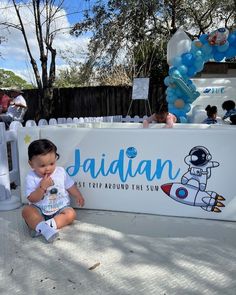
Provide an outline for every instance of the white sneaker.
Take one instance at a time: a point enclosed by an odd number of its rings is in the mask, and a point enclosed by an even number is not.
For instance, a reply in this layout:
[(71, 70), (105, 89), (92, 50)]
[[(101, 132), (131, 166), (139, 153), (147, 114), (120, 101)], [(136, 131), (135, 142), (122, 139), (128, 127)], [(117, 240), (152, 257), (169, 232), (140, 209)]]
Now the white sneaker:
[(45, 239), (46, 239), (48, 243), (52, 243), (55, 239), (59, 237), (59, 235), (58, 231), (55, 231), (55, 232), (48, 236), (46, 237), (45, 235)]
[(44, 221), (40, 222), (36, 227), (36, 231), (42, 234), (49, 243), (53, 242), (58, 236), (59, 235), (58, 231), (53, 228)]

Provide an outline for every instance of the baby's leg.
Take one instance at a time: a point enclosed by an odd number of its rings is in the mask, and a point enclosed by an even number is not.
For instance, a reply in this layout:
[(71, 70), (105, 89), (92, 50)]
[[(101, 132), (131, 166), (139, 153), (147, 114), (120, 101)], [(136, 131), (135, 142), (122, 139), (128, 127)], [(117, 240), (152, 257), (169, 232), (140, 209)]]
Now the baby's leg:
[(69, 207), (67, 208), (66, 208), (57, 215), (53, 217), (56, 223), (58, 229), (62, 228), (63, 227), (72, 223), (76, 218), (76, 213), (74, 209)]
[(22, 215), (31, 231), (30, 236), (35, 237), (41, 234), (43, 235), (48, 242), (52, 242), (57, 238), (58, 234), (57, 230), (56, 230), (51, 227), (45, 222), (44, 218), (39, 210), (35, 207), (30, 205), (26, 205), (23, 209), (22, 211)]
[(38, 224), (42, 221), (44, 221), (44, 219), (42, 215), (40, 213), (38, 209), (33, 206), (29, 205), (27, 205), (23, 208), (22, 212), (22, 216), (29, 227), (29, 228), (34, 229), (35, 229)]

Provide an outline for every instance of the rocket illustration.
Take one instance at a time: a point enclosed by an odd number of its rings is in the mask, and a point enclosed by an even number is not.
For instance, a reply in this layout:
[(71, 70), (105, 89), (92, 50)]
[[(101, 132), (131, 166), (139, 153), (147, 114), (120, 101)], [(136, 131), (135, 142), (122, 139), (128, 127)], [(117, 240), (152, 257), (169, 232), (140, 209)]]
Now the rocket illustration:
[(196, 187), (188, 184), (176, 183), (166, 183), (161, 186), (162, 191), (165, 193), (170, 197), (176, 201), (187, 205), (200, 207), (204, 210), (211, 212), (219, 213), (221, 212), (220, 208), (225, 207), (225, 206), (222, 202), (226, 199), (213, 191), (203, 191)]

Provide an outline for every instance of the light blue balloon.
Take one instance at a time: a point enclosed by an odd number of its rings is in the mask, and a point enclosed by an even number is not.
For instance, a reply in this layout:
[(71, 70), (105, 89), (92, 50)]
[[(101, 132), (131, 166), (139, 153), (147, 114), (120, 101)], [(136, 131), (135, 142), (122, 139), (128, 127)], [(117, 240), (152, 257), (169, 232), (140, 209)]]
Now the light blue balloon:
[(206, 34), (202, 34), (199, 38), (199, 40), (202, 41), (200, 42), (204, 44), (208, 43), (208, 35)]
[(169, 104), (173, 104), (176, 99), (176, 97), (174, 96), (170, 96), (168, 95), (166, 99)]
[(228, 39), (227, 39), (230, 45), (230, 46), (236, 44), (236, 32), (235, 32), (231, 34), (229, 34)]
[(190, 77), (191, 77), (195, 76), (197, 71), (195, 67), (196, 66), (192, 66), (188, 68), (187, 76), (188, 75)]
[(187, 123), (187, 117), (181, 116), (179, 118), (180, 123)]
[(171, 76), (174, 77), (181, 77), (181, 76), (180, 72), (176, 69), (172, 72)]
[(210, 60), (213, 56), (211, 52), (211, 54), (208, 54), (204, 53), (203, 58), (204, 61), (206, 62)]
[(191, 66), (191, 65), (193, 62), (193, 54), (189, 53), (185, 53), (183, 54), (182, 55), (182, 63), (187, 66)]
[(182, 90), (178, 87), (177, 87), (175, 91), (176, 96), (179, 97), (183, 97), (184, 94)]
[(169, 86), (170, 82), (170, 78), (168, 75), (166, 78), (165, 76), (164, 83), (166, 86)]
[(207, 54), (211, 54), (212, 52), (212, 46), (211, 46), (207, 43), (203, 45), (201, 49), (202, 53), (203, 51), (207, 56)]
[(227, 58), (231, 58), (236, 56), (236, 48), (234, 46), (230, 46), (226, 52), (225, 53), (225, 57)]
[[(236, 57), (236, 31), (229, 35), (227, 40), (225, 44), (216, 46), (218, 45), (213, 46), (208, 43), (208, 36), (209, 35), (205, 34), (199, 37), (199, 40), (194, 40), (191, 45), (191, 49), (190, 52), (184, 53), (180, 56), (174, 58), (173, 62), (173, 66), (169, 70), (169, 77), (165, 78), (164, 82), (168, 87), (166, 91), (169, 112), (173, 113), (180, 118), (180, 122), (187, 122), (187, 114), (191, 109), (191, 104), (196, 98), (199, 94), (193, 82), (188, 78), (190, 78), (196, 75), (196, 73), (202, 71), (204, 67), (204, 63), (208, 61), (213, 58), (217, 61), (221, 61), (223, 58)], [(181, 99), (185, 102), (182, 108), (176, 108), (175, 103), (177, 99)], [(185, 90), (182, 87), (180, 82), (184, 80), (187, 85)], [(202, 45), (200, 44), (194, 44), (201, 41)], [(172, 83), (176, 86), (170, 84)]]
[(196, 45), (196, 43), (202, 42), (199, 40), (193, 40), (191, 44), (191, 48), (190, 52), (194, 53), (195, 52), (199, 50), (199, 46)]
[(182, 60), (180, 56), (178, 56), (174, 58), (173, 61), (172, 65), (177, 68), (178, 67), (182, 64)]
[(225, 52), (229, 47), (229, 42), (227, 41), (226, 43), (220, 46), (217, 46), (217, 51), (221, 52)]
[(196, 71), (199, 72), (203, 70), (204, 66), (204, 62), (201, 60), (197, 60), (196, 62), (195, 60), (194, 66), (196, 67)]
[(195, 53), (195, 59), (198, 60), (202, 60), (203, 54), (204, 53), (200, 50), (197, 50)]
[(225, 54), (221, 52), (216, 52), (213, 54), (214, 60), (219, 62), (223, 60), (225, 56)]
[(188, 69), (185, 65), (182, 65), (177, 68), (181, 75), (183, 75), (187, 73)]

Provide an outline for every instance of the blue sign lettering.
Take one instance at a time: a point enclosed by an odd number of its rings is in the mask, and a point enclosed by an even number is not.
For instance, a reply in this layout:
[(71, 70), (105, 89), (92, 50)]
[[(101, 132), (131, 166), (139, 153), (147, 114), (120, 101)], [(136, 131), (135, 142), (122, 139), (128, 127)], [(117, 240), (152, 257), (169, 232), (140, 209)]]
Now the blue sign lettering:
[(175, 171), (171, 160), (166, 160), (158, 159), (154, 162), (151, 160), (142, 160), (138, 163), (133, 159), (137, 156), (137, 152), (135, 148), (132, 148), (132, 153), (130, 153), (131, 148), (127, 148), (126, 152), (122, 149), (119, 151), (118, 158), (110, 162), (106, 159), (106, 155), (102, 154), (100, 161), (94, 158), (87, 158), (82, 160), (79, 148), (75, 150), (74, 165), (68, 166), (66, 170), (70, 176), (75, 176), (81, 171), (84, 173), (89, 173), (92, 179), (96, 179), (100, 175), (106, 177), (110, 175), (118, 174), (121, 182), (126, 182), (129, 177), (132, 178), (136, 177), (138, 175), (144, 175), (149, 182), (155, 179), (160, 179), (165, 171), (170, 180), (173, 180), (177, 178), (180, 172), (180, 168)]
[(207, 93), (211, 94), (209, 93), (214, 94), (221, 94), (225, 92), (225, 91), (224, 87), (208, 87), (210, 88), (205, 88), (203, 91), (203, 93), (207, 94)]

